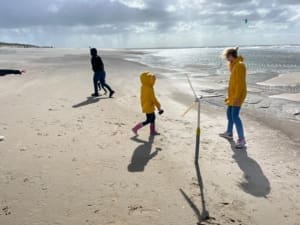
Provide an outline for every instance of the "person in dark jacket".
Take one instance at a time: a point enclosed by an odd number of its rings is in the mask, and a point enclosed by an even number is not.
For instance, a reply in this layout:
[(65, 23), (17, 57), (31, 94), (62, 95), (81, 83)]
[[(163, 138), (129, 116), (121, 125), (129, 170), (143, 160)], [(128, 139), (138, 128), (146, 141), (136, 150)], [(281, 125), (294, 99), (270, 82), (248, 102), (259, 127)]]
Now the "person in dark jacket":
[(93, 80), (94, 88), (94, 92), (91, 96), (95, 97), (99, 96), (98, 87), (98, 82), (100, 81), (102, 87), (104, 87), (109, 90), (109, 97), (111, 98), (115, 92), (111, 88), (106, 82), (105, 79), (106, 74), (104, 69), (104, 65), (102, 60), (100, 56), (97, 53), (97, 49), (95, 48), (91, 48), (90, 50), (91, 58), (91, 62), (92, 68), (94, 72)]
[(0, 69), (0, 76), (4, 76), (10, 74), (20, 75), (26, 72), (24, 71), (26, 70), (19, 70), (5, 69)]

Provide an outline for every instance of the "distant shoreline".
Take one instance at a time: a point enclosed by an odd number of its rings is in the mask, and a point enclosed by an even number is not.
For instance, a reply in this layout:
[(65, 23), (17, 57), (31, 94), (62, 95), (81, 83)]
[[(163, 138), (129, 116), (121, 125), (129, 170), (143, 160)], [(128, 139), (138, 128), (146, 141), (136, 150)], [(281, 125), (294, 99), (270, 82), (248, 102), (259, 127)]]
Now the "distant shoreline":
[(133, 50), (146, 50), (165, 49), (192, 49), (211, 48), (225, 48), (237, 46), (240, 48), (244, 48), (263, 47), (300, 47), (300, 44), (278, 44), (260, 45), (240, 45), (236, 44), (238, 45), (217, 45), (199, 46), (191, 46), (177, 47), (173, 46), (169, 47), (160, 46), (154, 47), (143, 47), (121, 48), (113, 48), (111, 49), (116, 49)]
[(41, 46), (29, 44), (13, 43), (0, 42), (0, 47), (8, 47), (23, 48), (53, 48), (53, 46)]
[[(300, 47), (300, 43), (298, 44), (272, 44), (266, 45), (262, 44), (252, 45), (217, 45), (197, 46), (184, 46), (178, 47), (174, 46), (168, 47), (163, 46), (149, 47), (137, 47), (125, 48), (127, 47), (121, 48), (112, 48), (98, 47), (99, 49), (112, 50), (145, 50), (166, 49), (191, 49), (212, 48), (226, 48), (234, 46), (238, 46), (241, 48), (247, 48), (268, 47), (280, 47), (278, 48), (287, 47)], [(54, 48), (54, 46), (42, 46), (31, 44), (16, 43), (0, 42), (0, 48), (2, 47), (6, 47), (27, 48)], [(63, 48), (70, 49), (87, 48), (89, 47), (57, 47), (58, 49)]]

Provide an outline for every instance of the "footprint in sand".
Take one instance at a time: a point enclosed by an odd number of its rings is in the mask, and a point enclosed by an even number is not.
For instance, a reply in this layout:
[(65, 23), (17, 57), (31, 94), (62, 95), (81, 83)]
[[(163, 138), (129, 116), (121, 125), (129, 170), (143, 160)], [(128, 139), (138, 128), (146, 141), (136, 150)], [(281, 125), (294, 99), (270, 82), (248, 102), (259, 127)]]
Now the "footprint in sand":
[(38, 132), (37, 135), (40, 136), (49, 136), (49, 134), (47, 133)]
[(132, 205), (127, 207), (129, 208), (128, 215), (132, 215), (133, 213), (137, 211), (141, 211), (143, 208), (143, 206), (139, 205)]
[(8, 206), (4, 206), (6, 207), (2, 208), (2, 212), (3, 211), (5, 215), (10, 215), (11, 213)]

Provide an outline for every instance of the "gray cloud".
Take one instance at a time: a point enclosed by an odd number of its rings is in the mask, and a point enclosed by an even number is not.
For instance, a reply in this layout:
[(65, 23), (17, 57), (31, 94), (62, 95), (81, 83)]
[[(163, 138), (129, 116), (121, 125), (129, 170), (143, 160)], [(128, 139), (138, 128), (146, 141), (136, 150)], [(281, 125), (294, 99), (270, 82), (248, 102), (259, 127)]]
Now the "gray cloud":
[(52, 25), (64, 25), (68, 26), (81, 25), (89, 25), (134, 23), (142, 23), (148, 21), (158, 21), (172, 19), (172, 15), (168, 15), (161, 7), (156, 7), (152, 4), (149, 4), (150, 8), (144, 9), (132, 8), (120, 3), (116, 1), (103, 0), (91, 2), (81, 0), (71, 1), (32, 1), (24, 1), (12, 0), (3, 4), (0, 9), (0, 26), (4, 28), (11, 28), (33, 26), (41, 25), (45, 26)]
[[(195, 20), (200, 22), (208, 18), (216, 24), (233, 23), (238, 18), (248, 17), (252, 20), (265, 20), (276, 21), (280, 20), (284, 22), (288, 20), (288, 15), (285, 16), (281, 14), (287, 9), (283, 6), (287, 4), (299, 4), (297, 0), (280, 1), (274, 6), (270, 3), (268, 4), (264, 1), (231, 0), (215, 1), (212, 3), (203, 1), (198, 4), (193, 1), (186, 1), (186, 4), (195, 4), (188, 8), (170, 12), (166, 11), (167, 6), (173, 3), (176, 7), (176, 1), (170, 1), (144, 0), (146, 7), (142, 9), (129, 7), (117, 1), (101, 0), (91, 2), (85, 0), (65, 1), (57, 0), (52, 1), (48, 0), (40, 1), (31, 0), (27, 1), (11, 0), (2, 4), (0, 10), (0, 26), (3, 28), (16, 28), (41, 25), (43, 26), (54, 25), (63, 25), (67, 26), (82, 25), (120, 24), (132, 23), (157, 22), (164, 24), (169, 24), (170, 26), (178, 21), (184, 21)], [(267, 8), (271, 11), (264, 16), (258, 14), (256, 10), (261, 8)], [(249, 11), (249, 15), (234, 15), (234, 12), (245, 11)]]
[(22, 35), (33, 41), (44, 42), (49, 41), (50, 36), (54, 43), (59, 41), (63, 43), (62, 38), (72, 37), (72, 39), (76, 39), (76, 35), (83, 38), (82, 35), (92, 35), (93, 40), (97, 38), (103, 40), (104, 36), (115, 35), (116, 39), (128, 42), (127, 38), (133, 37), (133, 34), (142, 35), (172, 35), (182, 32), (185, 34), (189, 32), (202, 31), (202, 35), (218, 28), (222, 31), (234, 32), (245, 27), (244, 19), (247, 18), (249, 27), (259, 32), (264, 31), (268, 27), (274, 27), (287, 29), (298, 28), (299, 24), (300, 4), (298, 0), (287, 0), (283, 1), (275, 0), (271, 1), (255, 0), (250, 1), (246, 0), (217, 0), (212, 2), (207, 0), (140, 0), (136, 2), (128, 0), (45, 0), (41, 1), (31, 0), (22, 1), (16, 0), (11, 0), (1, 3), (0, 14), (0, 34), (7, 39), (13, 39), (15, 34), (15, 36)]

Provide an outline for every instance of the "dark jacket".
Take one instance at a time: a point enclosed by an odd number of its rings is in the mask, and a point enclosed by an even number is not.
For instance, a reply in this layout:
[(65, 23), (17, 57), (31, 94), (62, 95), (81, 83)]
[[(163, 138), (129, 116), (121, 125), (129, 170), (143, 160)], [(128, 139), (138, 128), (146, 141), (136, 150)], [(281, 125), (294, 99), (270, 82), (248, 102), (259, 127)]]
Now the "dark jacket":
[(92, 56), (91, 60), (92, 68), (94, 72), (104, 71), (104, 65), (102, 60), (100, 56), (96, 55), (97, 56)]

